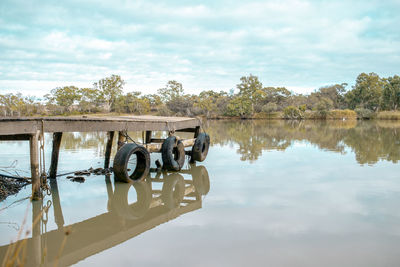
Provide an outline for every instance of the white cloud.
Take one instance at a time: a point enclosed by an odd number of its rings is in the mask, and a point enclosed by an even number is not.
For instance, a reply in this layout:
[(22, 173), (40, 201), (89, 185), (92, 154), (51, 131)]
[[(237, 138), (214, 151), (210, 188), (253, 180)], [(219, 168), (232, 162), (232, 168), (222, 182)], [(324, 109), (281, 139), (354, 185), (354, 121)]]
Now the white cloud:
[[(82, 82), (90, 84), (106, 75), (117, 73), (127, 81), (127, 87), (148, 89), (154, 91), (171, 79), (181, 80), (188, 92), (197, 92), (201, 89), (229, 89), (235, 86), (241, 76), (251, 73), (259, 76), (266, 85), (286, 86), (302, 93), (326, 84), (346, 82), (351, 84), (360, 72), (373, 71), (383, 76), (393, 75), (399, 69), (400, 37), (396, 31), (400, 16), (394, 11), (400, 9), (396, 2), (383, 3), (375, 1), (366, 3), (334, 1), (326, 2), (298, 0), (281, 1), (264, 1), (187, 4), (167, 2), (137, 1), (133, 2), (119, 1), (111, 3), (107, 1), (80, 3), (80, 9), (76, 9), (73, 4), (56, 6), (45, 4), (26, 9), (21, 10), (17, 3), (7, 3), (7, 8), (13, 11), (2, 15), (0, 29), (0, 87), (11, 90), (18, 89), (28, 90), (26, 81), (71, 81), (75, 84)], [(383, 17), (382, 12), (393, 12)]]

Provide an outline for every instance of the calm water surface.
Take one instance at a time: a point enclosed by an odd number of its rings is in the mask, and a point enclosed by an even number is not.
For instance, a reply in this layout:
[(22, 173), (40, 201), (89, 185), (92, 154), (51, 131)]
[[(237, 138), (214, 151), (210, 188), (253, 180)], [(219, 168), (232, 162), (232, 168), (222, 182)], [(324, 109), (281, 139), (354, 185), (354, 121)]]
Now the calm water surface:
[[(0, 260), (4, 258), (10, 241), (15, 242), (19, 232), (26, 241), (27, 265), (35, 266), (41, 263), (45, 266), (63, 265), (92, 266), (367, 266), (400, 266), (400, 226), (400, 122), (353, 122), (211, 121), (206, 123), (205, 128), (212, 141), (207, 160), (194, 166), (187, 164), (181, 173), (158, 175), (154, 173), (143, 182), (134, 185), (114, 183), (113, 176), (89, 176), (84, 183), (73, 183), (63, 176), (51, 184), (52, 194), (31, 205), (26, 198), (30, 193), (30, 186), (0, 203)], [(103, 161), (106, 135), (102, 133), (70, 133), (63, 137), (59, 168), (59, 173), (103, 166)], [(29, 176), (28, 144), (24, 142), (0, 142), (0, 169)], [(46, 151), (46, 163), (49, 163), (51, 140), (47, 135)], [(152, 166), (159, 155), (152, 154)], [(38, 223), (32, 226), (33, 218), (38, 218)]]

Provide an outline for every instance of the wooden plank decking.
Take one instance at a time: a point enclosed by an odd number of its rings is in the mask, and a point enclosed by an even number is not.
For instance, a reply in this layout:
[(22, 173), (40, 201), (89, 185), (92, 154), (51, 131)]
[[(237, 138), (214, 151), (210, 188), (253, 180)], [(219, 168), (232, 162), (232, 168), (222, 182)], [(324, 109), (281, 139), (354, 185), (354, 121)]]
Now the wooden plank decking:
[(45, 132), (74, 132), (113, 131), (173, 131), (186, 128), (194, 128), (201, 125), (198, 118), (178, 117), (165, 117), (144, 115), (146, 116), (114, 116), (100, 117), (90, 116), (68, 117), (39, 117), (17, 118), (0, 118), (0, 140), (17, 140), (5, 136), (20, 135), (29, 135), (34, 134), (38, 131), (42, 131), (42, 127)]

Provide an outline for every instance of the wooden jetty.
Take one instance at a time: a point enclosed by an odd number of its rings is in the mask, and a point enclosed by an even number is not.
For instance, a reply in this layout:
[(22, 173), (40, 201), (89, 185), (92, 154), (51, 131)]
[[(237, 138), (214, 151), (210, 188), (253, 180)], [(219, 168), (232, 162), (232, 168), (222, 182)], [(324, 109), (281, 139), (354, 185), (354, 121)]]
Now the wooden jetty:
[(115, 132), (118, 132), (118, 149), (120, 149), (126, 137), (126, 133), (130, 131), (142, 131), (145, 137), (143, 145), (148, 152), (161, 152), (162, 144), (166, 139), (156, 139), (152, 138), (152, 131), (165, 131), (172, 135), (176, 132), (194, 132), (194, 138), (182, 141), (184, 147), (193, 146), (200, 132), (200, 120), (196, 118), (178, 117), (169, 117), (149, 116), (114, 116), (100, 117), (90, 116), (68, 117), (39, 117), (17, 118), (0, 118), (0, 140), (25, 140), (30, 142), (30, 159), (32, 186), (32, 199), (41, 199), (41, 178), (40, 167), (43, 147), (41, 145), (44, 139), (44, 133), (53, 133), (53, 143), (50, 168), (48, 176), (55, 179), (57, 172), (59, 150), (63, 132), (108, 132), (108, 140), (106, 145), (105, 160), (104, 167), (108, 168), (110, 160), (112, 146)]

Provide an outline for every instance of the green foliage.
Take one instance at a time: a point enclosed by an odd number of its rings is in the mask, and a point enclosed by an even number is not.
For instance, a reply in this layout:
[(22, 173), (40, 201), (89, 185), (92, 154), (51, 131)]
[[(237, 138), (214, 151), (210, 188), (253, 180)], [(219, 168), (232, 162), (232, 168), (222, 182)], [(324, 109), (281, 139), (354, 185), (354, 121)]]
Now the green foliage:
[(160, 94), (161, 98), (164, 102), (168, 102), (175, 99), (180, 97), (184, 94), (184, 90), (182, 84), (174, 80), (167, 82), (166, 87), (159, 89), (158, 92)]
[(66, 110), (71, 111), (72, 109), (72, 105), (76, 103), (81, 99), (81, 95), (78, 88), (74, 86), (66, 86), (64, 87), (58, 87), (52, 90), (51, 89), (50, 95), (45, 96), (51, 104), (53, 102), (62, 107)]
[(188, 116), (192, 115), (193, 100), (189, 95), (185, 95), (187, 96), (183, 96), (175, 97), (170, 100), (166, 103), (166, 105), (170, 111), (172, 111), (174, 113), (179, 113), (182, 115), (188, 115)]
[(102, 101), (102, 99), (100, 91), (96, 89), (92, 88), (81, 88), (83, 89), (79, 89), (80, 96), (79, 101), (79, 107), (82, 113), (83, 112), (94, 112), (99, 111)]
[(270, 102), (268, 103), (262, 107), (262, 112), (269, 114), (278, 110), (278, 105), (276, 103)]
[(115, 102), (118, 97), (122, 95), (123, 89), (123, 87), (125, 84), (124, 80), (118, 75), (113, 74), (109, 77), (104, 78), (95, 83), (94, 84), (94, 88), (99, 90), (101, 98), (104, 99), (106, 105), (105, 107), (107, 111), (114, 111), (115, 107)]
[(307, 106), (308, 105), (305, 104), (301, 105), (298, 107), (300, 111), (305, 112), (307, 107)]
[(356, 83), (352, 90), (346, 93), (345, 98), (348, 105), (351, 109), (359, 108), (372, 110), (376, 111), (380, 106), (380, 102), (384, 85), (386, 83), (375, 73), (366, 74), (362, 72), (357, 78)]
[(341, 83), (343, 84), (337, 84), (329, 86), (323, 87), (322, 87), (315, 93), (319, 99), (325, 99), (325, 102), (329, 102), (329, 108), (343, 108), (345, 104), (344, 97), (344, 92), (345, 94), (347, 84), (345, 83)]
[[(388, 78), (381, 78), (375, 73), (366, 74), (360, 73), (353, 88), (346, 92), (347, 84), (343, 83), (322, 87), (308, 95), (298, 94), (293, 93), (284, 87), (264, 87), (258, 77), (251, 74), (240, 78), (240, 82), (237, 86), (238, 91), (237, 95), (232, 88), (229, 93), (222, 91), (218, 92), (210, 90), (203, 91), (198, 95), (185, 94), (182, 84), (174, 80), (168, 81), (165, 87), (158, 90), (157, 94), (142, 95), (138, 92), (123, 93), (124, 80), (118, 75), (112, 75), (96, 82), (92, 88), (78, 88), (74, 86), (57, 87), (45, 96), (46, 103), (30, 97), (24, 97), (20, 94), (12, 94), (0, 95), (0, 116), (51, 115), (89, 113), (115, 111), (113, 112), (143, 114), (150, 113), (162, 115), (204, 116), (208, 118), (216, 118), (222, 116), (229, 116), (247, 118), (274, 118), (281, 117), (299, 119), (299, 118), (328, 119), (340, 117), (347, 118), (338, 111), (348, 108), (356, 109), (358, 118), (373, 118), (378, 110), (398, 110), (400, 102), (400, 77), (396, 75)], [(383, 113), (377, 118), (392, 117), (389, 113)]]
[[(257, 76), (251, 74), (248, 76), (244, 76), (240, 78), (241, 82), (241, 83), (236, 86), (239, 90), (239, 91), (238, 95), (242, 101), (246, 103), (250, 103), (250, 110), (248, 115), (250, 115), (254, 114), (254, 108), (258, 103), (265, 95), (262, 84), (259, 80)], [(247, 116), (248, 111), (246, 105), (245, 111)]]
[(121, 113), (133, 113), (141, 115), (142, 114), (148, 113), (150, 110), (150, 102), (148, 98), (140, 97), (141, 93), (142, 92), (131, 92), (124, 95), (122, 95), (117, 98), (115, 106), (115, 111)]
[(303, 119), (304, 117), (303, 113), (297, 107), (293, 106), (288, 106), (283, 110), (283, 114), (285, 119)]
[(357, 114), (357, 118), (362, 119), (370, 119), (374, 118), (375, 114), (374, 111), (373, 111), (369, 109), (361, 108), (357, 108), (354, 110)]
[(395, 76), (387, 78), (384, 87), (382, 95), (382, 108), (386, 110), (397, 110), (400, 104), (400, 77), (396, 75)]
[(19, 93), (15, 94), (10, 94), (0, 95), (0, 116), (30, 116), (36, 114), (41, 114), (43, 111), (43, 107), (37, 102), (35, 98), (31, 97), (24, 97)]
[(292, 93), (284, 87), (264, 87), (263, 90), (265, 98), (265, 102), (268, 103), (272, 102), (277, 104), (279, 110), (283, 109), (284, 105), (285, 106), (289, 99), (292, 95)]
[(237, 96), (230, 101), (227, 106), (226, 113), (227, 116), (239, 117), (244, 118), (249, 118), (253, 114), (252, 109), (252, 104), (249, 98)]

